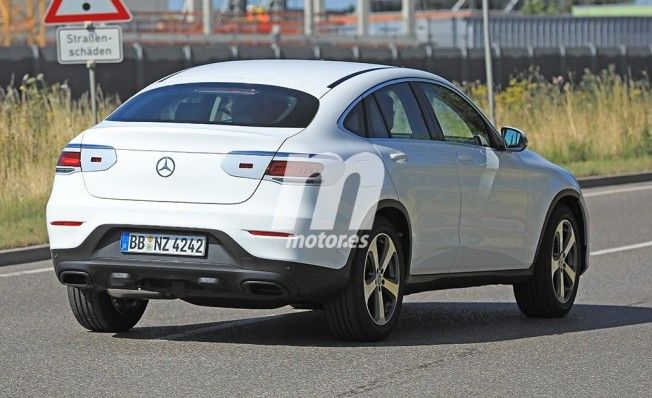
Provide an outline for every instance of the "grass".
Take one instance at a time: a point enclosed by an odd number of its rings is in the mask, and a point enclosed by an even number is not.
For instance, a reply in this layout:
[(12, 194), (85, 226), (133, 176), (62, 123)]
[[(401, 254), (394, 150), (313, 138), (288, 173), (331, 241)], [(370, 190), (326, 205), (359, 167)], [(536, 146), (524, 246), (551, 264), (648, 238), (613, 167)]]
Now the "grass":
[[(70, 90), (66, 84), (46, 84), (42, 75), (30, 78), (25, 77), (19, 87), (0, 90), (0, 249), (42, 243), (47, 241), (45, 222), (45, 207), (51, 188), (55, 165), (61, 150), (71, 139), (93, 123), (88, 95), (76, 100), (72, 98)], [(115, 98), (104, 98), (100, 93), (98, 105), (99, 112), (104, 115), (111, 111), (118, 102)]]
[[(544, 80), (534, 69), (527, 75), (512, 79), (509, 85), (496, 95), (497, 126), (506, 125), (520, 128), (527, 134), (531, 148), (553, 162), (574, 166), (583, 162), (604, 163), (600, 170), (611, 172), (607, 168), (609, 164), (619, 164), (622, 160), (644, 158), (652, 154), (652, 97), (649, 93), (649, 80), (636, 81), (626, 80), (607, 69), (598, 75), (586, 74), (577, 81), (558, 78), (550, 82)], [(486, 108), (486, 87), (475, 83), (466, 83), (461, 86), (481, 107)], [(628, 162), (635, 169), (641, 168), (633, 162)], [(575, 169), (571, 171), (584, 171), (584, 168)]]
[[(529, 74), (514, 78), (508, 86), (498, 92), (496, 102), (498, 125), (511, 125), (523, 129), (528, 135), (530, 147), (552, 161), (562, 164), (580, 176), (614, 173), (652, 169), (652, 97), (649, 92), (649, 80), (635, 81), (621, 78), (609, 70), (597, 75), (586, 75), (575, 81), (559, 78), (547, 82), (532, 69)], [(77, 134), (90, 126), (92, 120), (88, 95), (74, 100), (66, 84), (46, 84), (42, 75), (31, 78), (25, 77), (18, 88), (0, 89), (0, 249), (42, 243), (47, 241), (45, 226), (45, 204), (49, 195), (56, 161), (62, 147)], [(477, 83), (467, 82), (460, 85), (482, 107), (486, 107), (486, 87)], [(99, 115), (106, 115), (119, 104), (119, 99), (99, 95)]]
[(559, 164), (571, 171), (577, 176), (589, 177), (587, 176), (610, 175), (642, 171), (648, 171), (652, 170), (652, 155), (645, 155), (640, 157), (618, 159), (600, 160), (592, 160), (564, 163)]

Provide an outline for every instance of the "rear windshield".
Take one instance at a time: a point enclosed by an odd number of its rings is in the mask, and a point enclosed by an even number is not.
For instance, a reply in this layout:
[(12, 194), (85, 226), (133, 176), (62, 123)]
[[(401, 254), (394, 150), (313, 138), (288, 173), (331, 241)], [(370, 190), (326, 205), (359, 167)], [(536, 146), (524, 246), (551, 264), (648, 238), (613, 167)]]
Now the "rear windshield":
[(159, 122), (209, 124), (269, 127), (283, 127), (302, 128), (307, 126), (316, 114), (319, 104), (318, 99), (304, 92), (275, 86), (237, 83), (191, 83), (161, 87), (144, 92), (134, 97), (121, 106), (107, 118), (111, 121), (136, 122)]

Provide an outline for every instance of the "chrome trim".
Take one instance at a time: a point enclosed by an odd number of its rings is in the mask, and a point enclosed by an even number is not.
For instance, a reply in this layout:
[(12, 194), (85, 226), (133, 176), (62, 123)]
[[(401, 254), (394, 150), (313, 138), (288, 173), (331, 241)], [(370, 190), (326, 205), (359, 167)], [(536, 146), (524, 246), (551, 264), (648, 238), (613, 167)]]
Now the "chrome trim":
[(60, 167), (60, 166), (55, 168), (55, 173), (58, 174), (63, 174), (65, 175), (70, 174), (81, 171), (81, 169), (80, 168), (72, 167)]

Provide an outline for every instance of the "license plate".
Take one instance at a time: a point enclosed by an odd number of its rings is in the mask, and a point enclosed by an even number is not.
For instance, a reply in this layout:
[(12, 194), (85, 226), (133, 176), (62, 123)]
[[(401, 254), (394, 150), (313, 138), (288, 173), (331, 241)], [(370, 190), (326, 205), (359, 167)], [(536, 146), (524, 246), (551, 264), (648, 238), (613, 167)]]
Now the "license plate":
[(121, 253), (155, 254), (201, 257), (205, 256), (206, 250), (206, 237), (202, 236), (179, 235), (173, 234), (138, 233), (134, 232), (122, 232), (121, 237)]

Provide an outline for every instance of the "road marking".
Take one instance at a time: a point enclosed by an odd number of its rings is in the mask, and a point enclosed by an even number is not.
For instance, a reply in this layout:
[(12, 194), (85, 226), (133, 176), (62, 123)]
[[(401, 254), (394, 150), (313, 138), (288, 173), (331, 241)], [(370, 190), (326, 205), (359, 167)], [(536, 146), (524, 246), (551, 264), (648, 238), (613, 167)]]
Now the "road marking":
[(0, 278), (10, 277), (24, 275), (32, 274), (41, 273), (49, 271), (53, 271), (53, 268), (49, 267), (47, 268), (32, 269), (30, 270), (20, 271), (2, 274), (0, 274)]
[(632, 187), (620, 188), (591, 192), (583, 193), (584, 198), (589, 197), (600, 196), (604, 195), (621, 193), (641, 191), (648, 190), (652, 189), (652, 185), (647, 185), (643, 186), (636, 186)]
[(631, 250), (648, 247), (652, 246), (652, 241), (645, 242), (629, 245), (612, 248), (595, 251), (591, 252), (591, 256), (596, 256), (613, 253), (618, 252)]

